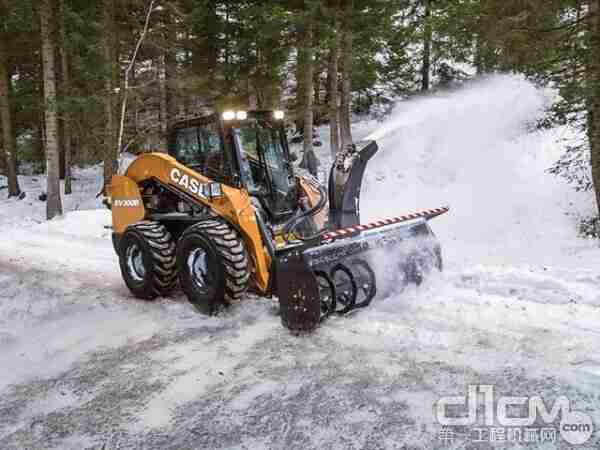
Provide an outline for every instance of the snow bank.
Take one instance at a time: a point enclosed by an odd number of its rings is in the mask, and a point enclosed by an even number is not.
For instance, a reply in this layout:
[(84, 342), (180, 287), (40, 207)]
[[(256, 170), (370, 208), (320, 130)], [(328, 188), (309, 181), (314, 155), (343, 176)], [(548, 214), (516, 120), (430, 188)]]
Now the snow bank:
[(367, 137), (379, 141), (381, 149), (370, 163), (365, 182), (362, 202), (363, 220), (431, 207), (451, 205), (451, 213), (432, 222), (432, 226), (442, 240), (447, 259), (454, 262), (533, 263), (549, 264), (574, 248), (589, 245), (576, 238), (576, 215), (592, 213), (591, 195), (578, 193), (559, 179), (547, 173), (547, 169), (560, 156), (562, 148), (556, 141), (570, 130), (531, 131), (535, 121), (541, 117), (552, 98), (553, 92), (538, 89), (521, 77), (511, 76), (495, 76), (474, 83), (458, 91), (439, 94), (401, 103), (394, 110), (391, 118)]
[[(0, 190), (0, 229), (19, 228), (31, 226), (44, 222), (46, 218), (46, 202), (39, 200), (39, 196), (46, 191), (46, 178), (43, 174), (34, 176), (19, 176), (20, 189), (26, 193), (25, 199), (7, 198), (7, 190)], [(64, 212), (102, 208), (101, 199), (96, 197), (97, 193), (101, 190), (103, 181), (101, 165), (85, 168), (74, 168), (73, 172), (72, 195), (64, 196), (64, 183), (61, 182), (62, 199)]]

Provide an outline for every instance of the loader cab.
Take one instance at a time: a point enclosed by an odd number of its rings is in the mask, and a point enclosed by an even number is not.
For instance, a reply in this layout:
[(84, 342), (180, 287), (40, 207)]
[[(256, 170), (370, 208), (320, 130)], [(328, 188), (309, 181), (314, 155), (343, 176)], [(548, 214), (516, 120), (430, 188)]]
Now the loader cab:
[(256, 198), (269, 216), (271, 222), (276, 224), (287, 221), (297, 210), (299, 191), (291, 160), (285, 129), (283, 123), (283, 113), (270, 111), (252, 111), (250, 112), (228, 112), (190, 119), (174, 124), (169, 135), (169, 153), (181, 163), (211, 179), (233, 187), (247, 190), (250, 195)]
[(201, 116), (178, 122), (173, 125), (170, 131), (168, 140), (169, 154), (174, 157), (182, 164), (213, 180), (230, 186), (237, 187), (236, 166), (232, 153), (224, 146), (222, 128), (216, 115)]

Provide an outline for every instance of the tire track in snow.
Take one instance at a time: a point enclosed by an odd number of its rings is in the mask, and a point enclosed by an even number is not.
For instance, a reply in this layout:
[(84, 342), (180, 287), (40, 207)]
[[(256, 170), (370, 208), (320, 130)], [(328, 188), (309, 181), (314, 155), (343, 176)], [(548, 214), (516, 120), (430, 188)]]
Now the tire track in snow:
[[(292, 337), (281, 327), (269, 301), (263, 300), (240, 305), (224, 318), (177, 317), (177, 305), (130, 302), (125, 310), (115, 310), (121, 316), (135, 305), (147, 305), (149, 312), (123, 316), (121, 334), (111, 344), (102, 330), (105, 320), (94, 311), (95, 329), (87, 319), (70, 314), (42, 339), (59, 339), (74, 321), (81, 320), (98, 339), (82, 354), (74, 354), (70, 361), (58, 359), (56, 367), (41, 367), (37, 380), (13, 384), (0, 393), (1, 448), (70, 448), (136, 446), (152, 449), (221, 448), (252, 446), (296, 448), (329, 448), (334, 443), (345, 448), (383, 447), (404, 444), (417, 448), (435, 448), (437, 430), (431, 409), (439, 395), (459, 395), (468, 383), (494, 383), (502, 393), (527, 394), (542, 392), (548, 399), (566, 393), (579, 405), (592, 409), (599, 405), (591, 393), (582, 383), (570, 383), (551, 372), (556, 363), (535, 348), (525, 355), (514, 343), (534, 345), (485, 325), (486, 320), (475, 321), (485, 303), (473, 301), (473, 289), (463, 290), (468, 302), (450, 289), (449, 299), (434, 296), (447, 281), (443, 277), (424, 285), (420, 291), (409, 288), (403, 297), (377, 301), (372, 310), (362, 311), (350, 318), (337, 318), (324, 325), (317, 333), (305, 338)], [(540, 363), (549, 369), (538, 375), (529, 367)], [(442, 300), (458, 309), (452, 312), (439, 307)], [(73, 337), (82, 338), (78, 329)], [(524, 357), (533, 359), (525, 365)]]

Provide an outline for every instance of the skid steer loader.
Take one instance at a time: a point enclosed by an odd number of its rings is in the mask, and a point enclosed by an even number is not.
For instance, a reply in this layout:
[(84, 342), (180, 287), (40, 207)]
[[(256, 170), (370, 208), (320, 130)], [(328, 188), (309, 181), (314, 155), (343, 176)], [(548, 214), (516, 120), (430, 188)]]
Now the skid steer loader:
[(192, 304), (205, 313), (212, 314), (231, 302), (239, 300), (249, 288), (262, 296), (278, 296), (282, 323), (295, 333), (310, 331), (331, 314), (343, 314), (369, 305), (377, 290), (371, 255), (389, 259), (391, 248), (403, 254), (395, 269), (403, 280), (419, 281), (429, 270), (442, 268), (440, 246), (428, 225), (428, 220), (448, 211), (447, 206), (360, 225), (359, 212), (360, 187), (366, 163), (379, 149), (374, 141), (357, 143), (340, 152), (330, 172), (328, 193), (313, 177), (296, 175), (284, 125), (284, 113), (280, 111), (227, 112), (181, 120), (170, 128), (168, 154), (161, 152), (141, 154), (121, 173), (112, 178), (106, 200), (112, 211), (113, 240), (125, 283), (136, 297), (147, 299), (169, 294), (179, 284)]

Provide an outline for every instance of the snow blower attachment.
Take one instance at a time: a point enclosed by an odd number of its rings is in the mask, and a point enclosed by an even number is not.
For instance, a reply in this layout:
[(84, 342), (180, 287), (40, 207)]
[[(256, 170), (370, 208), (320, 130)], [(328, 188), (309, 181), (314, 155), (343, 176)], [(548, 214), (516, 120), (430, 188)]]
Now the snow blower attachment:
[(449, 211), (444, 207), (336, 230), (325, 234), (314, 244), (302, 244), (295, 248), (287, 249), (278, 255), (276, 268), (279, 299), (283, 323), (291, 330), (297, 332), (310, 331), (332, 314), (343, 314), (368, 306), (377, 293), (377, 282), (375, 273), (370, 262), (374, 254), (386, 259), (384, 252), (392, 251), (402, 255), (403, 261), (397, 267), (401, 282), (411, 281), (420, 284), (424, 276), (433, 268), (442, 269), (441, 249), (426, 221)]
[(246, 290), (250, 289), (263, 296), (278, 296), (282, 323), (295, 333), (312, 331), (331, 314), (343, 314), (368, 306), (377, 293), (377, 281), (373, 261), (397, 255), (396, 271), (401, 280), (419, 283), (427, 271), (442, 266), (440, 247), (428, 225), (428, 220), (446, 212), (449, 208), (439, 208), (360, 225), (359, 203), (361, 182), (367, 162), (378, 151), (375, 141), (360, 142), (341, 151), (331, 169), (328, 194), (315, 178), (295, 175), (281, 111), (229, 112), (187, 119), (174, 124), (169, 134), (169, 153), (149, 153), (139, 156), (110, 183), (107, 202), (112, 209), (114, 242), (124, 281), (135, 296), (146, 299), (169, 294), (179, 284), (192, 304), (203, 313), (213, 314), (229, 304), (243, 299)]

